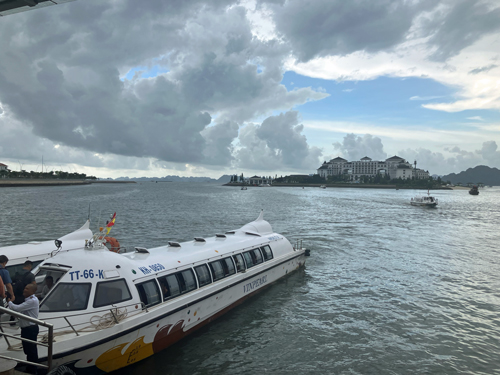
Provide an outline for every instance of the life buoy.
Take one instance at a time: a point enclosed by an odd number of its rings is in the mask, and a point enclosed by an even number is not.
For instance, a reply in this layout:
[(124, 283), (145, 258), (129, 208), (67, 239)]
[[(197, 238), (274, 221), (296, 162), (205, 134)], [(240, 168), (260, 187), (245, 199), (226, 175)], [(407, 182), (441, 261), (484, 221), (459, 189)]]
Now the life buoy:
[(113, 237), (104, 237), (105, 241), (105, 246), (108, 247), (109, 250), (113, 252), (119, 252), (120, 248), (120, 245), (117, 239)]

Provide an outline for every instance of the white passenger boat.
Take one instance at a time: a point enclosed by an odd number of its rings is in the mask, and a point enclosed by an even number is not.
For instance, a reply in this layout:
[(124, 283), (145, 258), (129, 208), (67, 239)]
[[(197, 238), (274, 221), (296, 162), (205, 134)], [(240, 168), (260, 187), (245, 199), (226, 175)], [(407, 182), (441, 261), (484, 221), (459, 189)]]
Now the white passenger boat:
[(427, 196), (420, 196), (412, 198), (411, 199), (410, 203), (414, 206), (437, 207), (438, 203), (438, 199), (433, 197), (429, 195), (429, 191)]
[[(179, 243), (170, 241), (167, 246), (149, 249), (137, 247), (134, 253), (119, 254), (108, 251), (98, 240), (84, 249), (60, 253), (39, 265), (38, 275), (52, 276), (58, 282), (41, 303), (39, 319), (54, 324), (53, 371), (68, 374), (82, 374), (110, 372), (137, 362), (162, 350), (218, 317), (284, 276), (304, 265), (308, 252), (299, 242), (294, 246), (283, 236), (274, 232), (261, 213), (258, 219), (238, 229), (208, 238), (195, 237), (194, 241)], [(2, 339), (0, 354), (24, 359), (23, 351), (11, 351)], [(47, 348), (39, 347), (41, 361), (47, 361)], [(40, 327), (39, 342), (47, 334), (46, 328)], [(7, 325), (4, 331), (11, 334), (12, 328)]]
[(326, 189), (326, 185), (320, 185), (320, 188), (325, 189)]

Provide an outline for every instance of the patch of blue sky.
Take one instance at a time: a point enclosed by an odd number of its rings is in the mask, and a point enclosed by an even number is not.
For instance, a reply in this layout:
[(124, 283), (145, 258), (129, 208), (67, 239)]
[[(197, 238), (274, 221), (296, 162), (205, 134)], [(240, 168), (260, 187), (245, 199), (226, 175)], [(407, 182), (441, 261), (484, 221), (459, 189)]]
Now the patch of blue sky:
[(167, 69), (159, 65), (154, 65), (150, 67), (144, 66), (138, 66), (130, 69), (124, 77), (122, 77), (122, 82), (126, 79), (128, 80), (132, 80), (135, 75), (139, 72), (141, 72), (140, 78), (153, 78), (161, 74), (167, 73), (170, 71)]
[(282, 82), (288, 90), (309, 87), (319, 91), (327, 92), (330, 96), (321, 100), (309, 102), (294, 108), (299, 110), (304, 121), (342, 121), (377, 124), (387, 127), (422, 126), (429, 126), (442, 129), (457, 128), (471, 122), (470, 117), (480, 117), (485, 121), (500, 121), (500, 115), (497, 111), (489, 110), (471, 110), (451, 113), (424, 108), (423, 104), (452, 102), (458, 99), (455, 88), (443, 85), (431, 79), (417, 78), (402, 78), (380, 77), (374, 80), (362, 81), (337, 81), (306, 77), (290, 71), (285, 73)]

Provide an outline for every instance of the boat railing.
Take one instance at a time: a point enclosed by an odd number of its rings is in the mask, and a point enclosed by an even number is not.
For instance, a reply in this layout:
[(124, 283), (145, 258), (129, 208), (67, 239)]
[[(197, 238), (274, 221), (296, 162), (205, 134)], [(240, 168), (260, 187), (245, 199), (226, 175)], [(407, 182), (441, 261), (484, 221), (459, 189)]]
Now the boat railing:
[(297, 239), (295, 242), (294, 247), (293, 245), (294, 251), (301, 250), (303, 247), (303, 239)]
[[(52, 344), (54, 337), (70, 334), (79, 336), (83, 333), (94, 332), (109, 328), (121, 323), (125, 319), (148, 311), (147, 306), (143, 302), (122, 306), (115, 306), (99, 310), (86, 311), (82, 313), (69, 315), (46, 318), (45, 321), (36, 320), (44, 324), (36, 323), (40, 325), (48, 328), (48, 332), (40, 332), (42, 336), (38, 344), (45, 346), (50, 345), (50, 357), (52, 354)], [(17, 335), (8, 335), (2, 332), (8, 345), (9, 349), (13, 348), (7, 337), (18, 340), (26, 340)], [(1, 312), (5, 311), (12, 315), (17, 314), (16, 316), (28, 320), (23, 314), (16, 313), (11, 310), (2, 308)], [(90, 317), (88, 320), (82, 319), (86, 316)], [(61, 325), (62, 320), (67, 323)], [(47, 322), (52, 320), (52, 324)]]
[(50, 371), (52, 366), (53, 342), (54, 333), (53, 324), (34, 318), (28, 316), (0, 306), (0, 313), (7, 314), (14, 317), (26, 320), (30, 322), (47, 328), (48, 332), (46, 342), (33, 341), (26, 338), (22, 338), (19, 336), (8, 334), (4, 332), (2, 325), (13, 323), (10, 321), (1, 323), (0, 328), (1, 334), (5, 340), (10, 350), (12, 347), (9, 338), (13, 340), (20, 340), (23, 342), (27, 342), (42, 346), (47, 347), (47, 365), (11, 357), (0, 354), (0, 358), (11, 360), (25, 364), (35, 366)]
[[(74, 333), (77, 337), (82, 333), (97, 331), (109, 328), (121, 323), (124, 319), (147, 312), (149, 311), (143, 302), (120, 306), (114, 306), (99, 310), (86, 311), (82, 313), (55, 317), (46, 319), (46, 321), (51, 321), (64, 319), (67, 325), (58, 326), (54, 331), (55, 336), (71, 333)], [(88, 320), (82, 319), (86, 316), (90, 317)], [(78, 319), (78, 323), (74, 321)]]

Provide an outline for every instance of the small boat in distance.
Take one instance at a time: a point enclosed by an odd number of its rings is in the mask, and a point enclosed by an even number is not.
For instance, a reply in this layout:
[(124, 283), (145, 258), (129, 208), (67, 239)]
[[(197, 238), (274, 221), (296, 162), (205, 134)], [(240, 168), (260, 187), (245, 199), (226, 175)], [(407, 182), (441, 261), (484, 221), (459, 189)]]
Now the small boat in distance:
[(478, 185), (477, 187), (477, 185), (473, 185), (473, 187), (469, 190), (469, 194), (474, 195), (479, 195)]
[(416, 206), (432, 207), (436, 207), (438, 204), (438, 199), (431, 196), (430, 195), (429, 190), (427, 196), (420, 196), (412, 198), (411, 199), (411, 205)]
[(241, 190), (247, 190), (247, 188), (248, 187), (245, 186), (241, 187)]
[(320, 185), (320, 188), (325, 189), (326, 189), (326, 185)]

